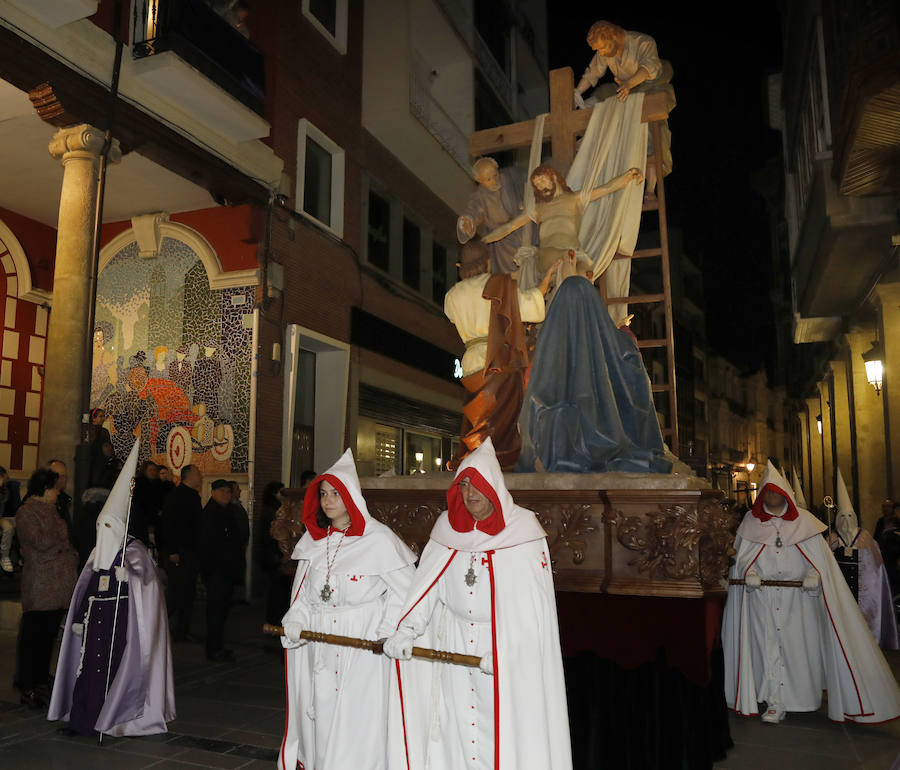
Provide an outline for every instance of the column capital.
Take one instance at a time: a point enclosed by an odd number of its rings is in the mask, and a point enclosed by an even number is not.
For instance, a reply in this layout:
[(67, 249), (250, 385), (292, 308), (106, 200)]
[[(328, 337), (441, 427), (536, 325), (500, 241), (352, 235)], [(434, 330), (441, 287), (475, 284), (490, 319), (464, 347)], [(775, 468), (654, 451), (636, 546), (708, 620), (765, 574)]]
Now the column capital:
[[(99, 157), (104, 145), (105, 137), (104, 132), (97, 128), (88, 124), (59, 129), (49, 143), (49, 154), (65, 163), (68, 159), (75, 157)], [(113, 139), (107, 158), (108, 163), (118, 163), (121, 159), (121, 152), (118, 140)]]
[(881, 305), (884, 306), (893, 304), (900, 305), (900, 282), (893, 282), (889, 283), (878, 283), (875, 288), (875, 293)]

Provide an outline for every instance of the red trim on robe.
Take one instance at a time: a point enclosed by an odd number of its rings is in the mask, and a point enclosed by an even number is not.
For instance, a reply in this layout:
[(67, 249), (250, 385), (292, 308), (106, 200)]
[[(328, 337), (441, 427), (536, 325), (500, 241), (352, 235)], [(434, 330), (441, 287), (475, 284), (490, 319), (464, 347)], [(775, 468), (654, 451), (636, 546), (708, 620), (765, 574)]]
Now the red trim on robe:
[(282, 770), (287, 770), (285, 760), (285, 748), (290, 716), (290, 696), (287, 661), (287, 650), (285, 647), (284, 652), (286, 707), (285, 726), (281, 749), (281, 762)]
[(351, 518), (351, 523), (346, 532), (346, 536), (362, 536), (365, 529), (365, 520), (343, 483), (334, 474), (326, 473), (315, 478), (308, 488), (304, 498), (302, 517), (302, 521), (315, 541), (327, 536), (329, 530), (320, 528), (316, 520), (320, 508), (319, 495), (319, 488), (322, 481), (326, 481), (337, 490)]
[(488, 560), (488, 568), (491, 592), (491, 606), (493, 674), (494, 708), (494, 770), (500, 770), (500, 742), (499, 725), (500, 709), (499, 678), (499, 658), (497, 641), (496, 604), (496, 596), (493, 563), (493, 550), (486, 552)]
[(753, 516), (763, 522), (768, 521), (774, 517), (763, 509), (763, 500), (765, 492), (769, 490), (776, 491), (785, 499), (788, 507), (786, 511), (780, 518), (785, 521), (793, 521), (797, 519), (799, 515), (798, 511), (789, 494), (775, 484), (770, 482), (758, 493), (751, 512)]
[(444, 573), (459, 551), (454, 550), (447, 562), (435, 579), (410, 608), (398, 621), (397, 628), (399, 628), (400, 624), (426, 595), (427, 595)]
[(400, 701), (401, 717), (403, 729), (405, 755), (407, 768), (411, 770), (410, 765), (405, 714), (405, 707), (403, 699), (402, 679), (399, 660), (395, 660), (396, 671), (398, 683), (398, 693)]
[(874, 712), (867, 714), (865, 713), (856, 679), (833, 619), (821, 579), (821, 574), (819, 571), (801, 548), (799, 544), (794, 545), (804, 558), (815, 570), (819, 576), (821, 593), (831, 624), (840, 647), (852, 679), (859, 703), (860, 710), (860, 714), (851, 715), (844, 712), (846, 716), (868, 716), (873, 714)]
[[(458, 474), (447, 491), (448, 513), (448, 520), (454, 530), (458, 532), (469, 532), (475, 529), (492, 536), (499, 534), (505, 527), (501, 504), (495, 491), (478, 470), (473, 467), (468, 467)], [(487, 497), (493, 508), (491, 515), (483, 521), (476, 521), (465, 507), (459, 485), (463, 479), (468, 479), (477, 490)]]
[[(743, 643), (742, 632), (742, 627), (746, 586), (744, 586), (741, 595), (741, 607), (739, 614), (738, 649), (737, 674), (735, 702), (733, 708), (736, 713), (743, 714), (738, 708), (739, 695), (740, 689), (741, 663)], [(748, 565), (744, 573), (744, 578), (746, 581), (746, 576), (750, 569), (759, 557), (766, 546), (763, 544), (758, 552)], [(759, 715), (756, 711), (752, 716)]]

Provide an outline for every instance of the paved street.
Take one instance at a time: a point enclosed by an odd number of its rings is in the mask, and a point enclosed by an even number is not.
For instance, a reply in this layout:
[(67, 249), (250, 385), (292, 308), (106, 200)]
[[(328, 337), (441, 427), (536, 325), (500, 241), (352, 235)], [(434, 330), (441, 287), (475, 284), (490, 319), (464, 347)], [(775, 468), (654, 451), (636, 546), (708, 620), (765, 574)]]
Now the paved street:
[[(18, 605), (9, 600), (0, 602), (0, 768), (46, 767), (63, 769), (100, 768), (130, 769), (203, 767), (252, 770), (273, 767), (283, 727), (283, 671), (281, 654), (274, 640), (265, 639), (257, 632), (262, 622), (262, 606), (236, 605), (228, 624), (227, 635), (239, 661), (237, 665), (210, 663), (204, 657), (202, 644), (185, 643), (174, 646), (178, 717), (166, 735), (132, 739), (106, 738), (101, 748), (94, 739), (58, 734), (57, 725), (46, 721), (44, 712), (33, 712), (19, 705), (17, 692), (11, 686)], [(732, 739), (736, 742), (727, 759), (716, 765), (717, 770), (752, 770), (774, 765), (790, 770), (888, 770), (900, 751), (900, 720), (886, 725), (867, 727), (831, 724), (822, 713), (790, 715), (780, 727), (764, 725), (757, 719), (731, 718)], [(900, 674), (900, 654), (888, 653), (895, 675)], [(202, 621), (203, 607), (200, 603), (196, 616)]]

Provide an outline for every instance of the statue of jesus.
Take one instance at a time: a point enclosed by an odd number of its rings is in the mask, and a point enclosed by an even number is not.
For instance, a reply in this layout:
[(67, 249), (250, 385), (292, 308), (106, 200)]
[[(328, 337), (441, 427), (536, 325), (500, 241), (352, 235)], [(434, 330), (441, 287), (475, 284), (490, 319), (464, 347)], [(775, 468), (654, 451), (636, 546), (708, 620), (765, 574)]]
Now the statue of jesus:
[[(568, 256), (570, 250), (576, 253), (579, 263), (577, 272), (583, 274), (591, 270), (592, 261), (583, 251), (578, 235), (585, 203), (581, 195), (571, 190), (560, 173), (550, 166), (540, 165), (532, 173), (530, 179), (534, 192), (536, 204), (533, 211), (521, 214), (508, 222), (499, 226), (482, 238), (485, 243), (493, 243), (520, 228), (531, 220), (539, 225), (538, 270), (542, 275), (558, 260)], [(593, 189), (587, 201), (593, 201), (623, 188), (632, 181), (639, 185), (644, 179), (639, 169), (632, 168), (617, 177)]]

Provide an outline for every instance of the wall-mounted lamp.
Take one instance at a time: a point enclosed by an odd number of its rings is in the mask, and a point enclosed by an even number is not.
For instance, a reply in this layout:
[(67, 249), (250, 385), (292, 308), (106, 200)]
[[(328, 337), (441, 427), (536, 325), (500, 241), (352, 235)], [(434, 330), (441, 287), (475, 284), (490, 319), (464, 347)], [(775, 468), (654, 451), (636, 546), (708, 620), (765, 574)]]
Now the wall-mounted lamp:
[(821, 436), (823, 432), (822, 420), (822, 416), (821, 413), (816, 416), (816, 422), (819, 435)]
[(879, 396), (883, 383), (883, 361), (881, 345), (880, 341), (874, 341), (870, 350), (862, 354), (864, 362), (867, 380), (875, 389)]
[(756, 466), (756, 465), (752, 458), (746, 463), (746, 467), (748, 472), (752, 472)]

